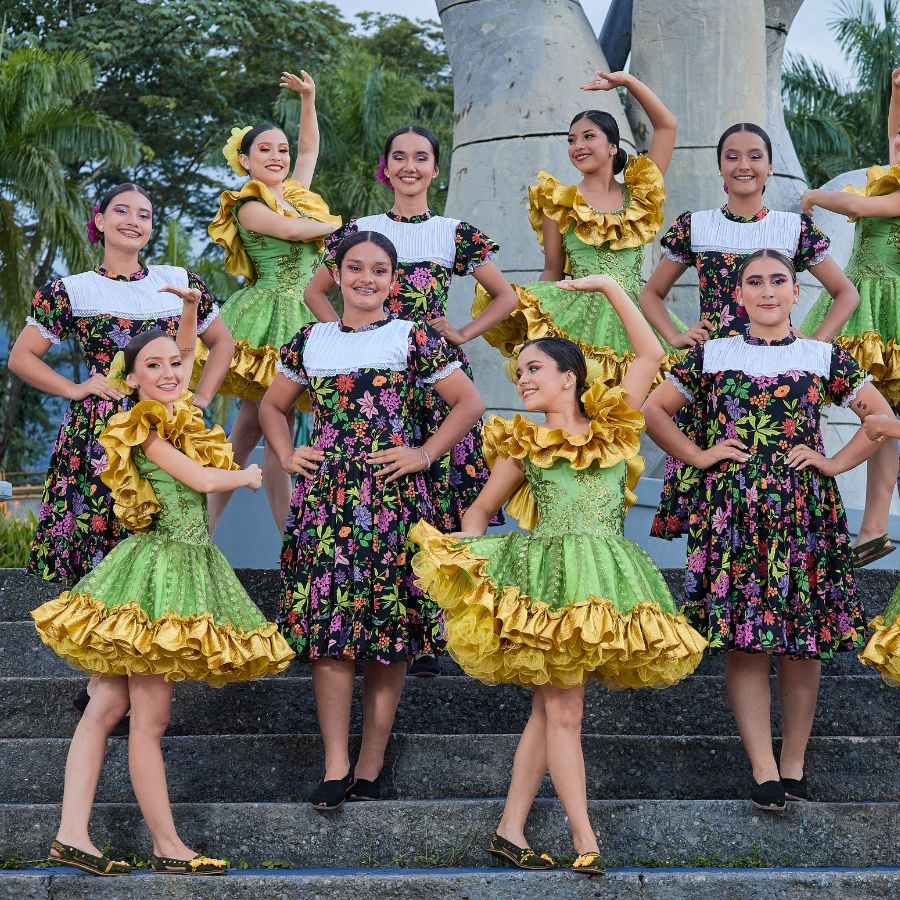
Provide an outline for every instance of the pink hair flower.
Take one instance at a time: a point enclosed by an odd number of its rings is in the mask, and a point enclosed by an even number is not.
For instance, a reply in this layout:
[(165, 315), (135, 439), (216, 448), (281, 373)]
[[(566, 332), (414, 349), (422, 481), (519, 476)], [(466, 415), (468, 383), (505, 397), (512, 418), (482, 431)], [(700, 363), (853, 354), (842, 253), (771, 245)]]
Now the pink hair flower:
[(386, 161), (384, 155), (381, 155), (374, 174), (374, 179), (382, 184), (392, 191), (394, 190), (393, 186), (386, 172)]
[(86, 229), (89, 243), (96, 244), (101, 241), (101, 234), (95, 223), (95, 217), (100, 211), (100, 204), (98, 203), (92, 207), (90, 219), (86, 222)]

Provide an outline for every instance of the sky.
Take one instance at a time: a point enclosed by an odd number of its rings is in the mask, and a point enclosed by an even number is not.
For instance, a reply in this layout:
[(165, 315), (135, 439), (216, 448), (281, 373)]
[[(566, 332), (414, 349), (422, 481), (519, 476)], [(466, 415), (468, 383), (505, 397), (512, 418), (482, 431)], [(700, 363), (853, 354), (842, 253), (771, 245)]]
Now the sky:
[[(828, 68), (847, 78), (851, 77), (851, 71), (845, 63), (828, 27), (828, 22), (836, 16), (842, 0), (805, 0), (795, 19), (788, 37), (787, 51), (819, 60)], [(361, 11), (374, 10), (385, 13), (396, 13), (412, 18), (438, 18), (436, 4), (431, 0), (329, 0), (349, 17)], [(582, 0), (582, 5), (595, 30), (599, 32), (611, 0)], [(875, 6), (880, 8), (881, 3), (876, 0)], [(741, 0), (731, 0), (736, 4)]]

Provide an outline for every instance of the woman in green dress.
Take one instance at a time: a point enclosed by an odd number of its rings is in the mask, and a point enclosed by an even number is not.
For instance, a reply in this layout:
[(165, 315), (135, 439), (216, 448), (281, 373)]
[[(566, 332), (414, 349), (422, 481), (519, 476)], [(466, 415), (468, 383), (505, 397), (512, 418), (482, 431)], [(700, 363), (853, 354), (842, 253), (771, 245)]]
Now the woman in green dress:
[[(245, 277), (245, 286), (229, 298), (220, 315), (235, 339), (235, 357), (218, 393), (241, 398), (242, 404), (230, 436), (237, 462), (243, 465), (262, 436), (257, 405), (274, 377), (279, 350), (305, 325), (316, 320), (303, 300), (303, 291), (320, 264), (324, 237), (341, 224), (340, 218), (332, 215), (322, 198), (308, 189), (314, 173), (319, 149), (319, 134), (315, 106), (315, 83), (303, 70), (299, 77), (284, 72), (280, 87), (298, 92), (302, 99), (297, 155), (289, 178), (290, 148), (283, 130), (270, 124), (234, 129), (222, 152), (235, 173), (251, 177), (240, 190), (222, 192), (219, 212), (208, 228), (211, 238), (226, 249), (225, 267), (231, 274)], [(290, 506), (291, 481), (267, 449), (263, 459), (264, 486), (278, 529), (282, 529)], [(213, 534), (232, 493), (227, 492), (213, 496), (209, 505), (210, 528)], [(203, 351), (198, 349), (198, 367), (203, 361)]]
[(131, 867), (108, 857), (95, 846), (89, 835), (90, 817), (110, 731), (130, 708), (129, 764), (133, 789), (154, 843), (151, 864), (155, 871), (190, 875), (221, 874), (228, 863), (195, 854), (178, 835), (170, 807), (160, 742), (169, 721), (175, 680), (203, 680), (214, 686), (272, 675), (286, 668), (294, 653), (245, 592), (230, 566), (209, 538), (204, 494), (244, 487), (259, 489), (262, 474), (256, 465), (240, 470), (220, 427), (207, 430), (199, 412), (179, 400), (191, 370), (197, 334), (198, 289), (166, 287), (185, 301), (175, 342), (162, 331), (145, 331), (114, 358), (109, 377), (121, 393), (137, 392), (137, 404), (111, 418), (100, 438), (109, 462), (102, 476), (112, 493), (115, 513), (133, 535), (117, 545), (90, 573), (58, 597), (41, 605), (32, 613), (40, 639), (72, 666), (99, 677), (69, 747), (60, 825), (51, 849), (51, 861), (101, 875), (127, 875)]
[[(892, 90), (888, 121), (888, 135), (891, 165), (887, 168), (876, 164), (867, 171), (867, 185), (862, 190), (847, 186), (842, 191), (808, 190), (800, 200), (804, 214), (818, 207), (843, 215), (856, 222), (853, 252), (844, 272), (859, 292), (861, 302), (836, 339), (873, 377), (875, 385), (896, 412), (900, 411), (900, 71), (899, 67), (892, 72)], [(865, 510), (854, 550), (854, 564), (861, 567), (895, 550), (887, 533), (888, 516), (898, 472), (898, 441), (888, 436), (876, 455), (868, 459)], [(803, 334), (811, 334), (820, 326), (833, 301), (824, 291), (800, 327)]]
[[(548, 769), (569, 821), (577, 854), (574, 871), (593, 875), (602, 872), (599, 847), (588, 816), (584, 761), (580, 739), (586, 681), (593, 677), (612, 687), (664, 687), (688, 676), (699, 664), (706, 642), (677, 611), (660, 573), (642, 550), (622, 536), (626, 499), (640, 472), (639, 437), (644, 421), (638, 410), (656, 378), (664, 350), (634, 303), (610, 276), (595, 276), (557, 283), (560, 290), (600, 293), (620, 317), (636, 353), (620, 385), (611, 389), (598, 380), (588, 387), (586, 359), (574, 342), (551, 336), (526, 344), (517, 357), (518, 391), (525, 409), (546, 414), (543, 426), (517, 415), (509, 422), (493, 416), (485, 426), (485, 451), (492, 470), (487, 484), (462, 519), (462, 533), (444, 535), (422, 520), (409, 535), (421, 549), (412, 562), (420, 585), (444, 610), (447, 649), (468, 674), (490, 684), (517, 683), (534, 691), (532, 713), (517, 747), (506, 805), (488, 851), (526, 870), (554, 868), (553, 860), (530, 849), (523, 832), (537, 790)], [(532, 532), (484, 536), (492, 515), (507, 500), (507, 512)]]
[[(599, 73), (583, 90), (614, 90), (624, 86), (646, 113), (654, 130), (647, 155), (629, 156), (621, 146), (618, 126), (612, 115), (595, 109), (578, 112), (568, 128), (568, 159), (583, 176), (579, 184), (570, 186), (541, 170), (538, 185), (529, 188), (529, 219), (544, 253), (545, 264), (539, 282), (515, 287), (519, 302), (516, 312), (483, 336), (506, 356), (513, 356), (524, 341), (546, 336), (566, 337), (576, 343), (588, 359), (599, 364), (599, 376), (610, 387), (620, 382), (635, 353), (619, 318), (603, 294), (588, 292), (573, 295), (555, 285), (568, 274), (575, 278), (598, 274), (611, 275), (636, 303), (643, 284), (642, 271), (645, 245), (651, 241), (663, 222), (664, 174), (673, 155), (677, 121), (653, 91), (633, 76), (623, 72)], [(473, 315), (482, 312), (490, 298), (478, 288), (472, 310)]]

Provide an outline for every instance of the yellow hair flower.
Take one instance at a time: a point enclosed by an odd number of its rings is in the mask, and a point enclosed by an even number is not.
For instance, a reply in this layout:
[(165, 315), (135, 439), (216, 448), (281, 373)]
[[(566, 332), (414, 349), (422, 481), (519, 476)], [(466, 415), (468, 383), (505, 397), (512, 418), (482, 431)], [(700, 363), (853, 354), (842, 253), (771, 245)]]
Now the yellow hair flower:
[(244, 137), (252, 128), (252, 126), (238, 127), (236, 126), (231, 129), (231, 134), (229, 138), (222, 149), (222, 153), (231, 169), (239, 176), (245, 176), (249, 174), (247, 170), (242, 166), (239, 160), (241, 143)]
[(124, 394), (133, 394), (134, 388), (127, 384), (125, 368), (126, 368), (124, 352), (120, 349), (114, 356), (112, 361), (106, 378), (109, 385)]

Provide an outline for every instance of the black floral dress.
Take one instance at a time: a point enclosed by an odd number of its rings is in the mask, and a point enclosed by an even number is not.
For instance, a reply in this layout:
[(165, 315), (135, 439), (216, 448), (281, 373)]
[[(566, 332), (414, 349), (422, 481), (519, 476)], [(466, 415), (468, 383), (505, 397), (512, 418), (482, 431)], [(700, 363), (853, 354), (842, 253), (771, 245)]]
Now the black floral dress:
[(851, 568), (851, 549), (844, 510), (835, 480), (811, 467), (797, 471), (784, 461), (791, 448), (803, 444), (823, 453), (820, 419), (826, 396), (848, 406), (864, 382), (871, 380), (847, 352), (836, 345), (791, 336), (768, 344), (745, 333), (696, 346), (667, 376), (685, 397), (703, 408), (704, 431), (699, 446), (708, 447), (728, 438), (738, 438), (749, 446), (750, 461), (742, 464), (725, 460), (703, 472), (689, 521), (683, 614), (708, 641), (711, 651), (765, 652), (800, 658), (830, 659), (836, 651), (857, 650), (863, 644), (865, 623)]
[[(37, 528), (27, 570), (46, 579), (73, 584), (89, 572), (127, 533), (114, 515), (109, 490), (99, 478), (108, 461), (98, 438), (111, 416), (130, 407), (129, 397), (118, 402), (91, 396), (81, 401), (71, 401), (64, 415), (47, 472)], [(182, 306), (175, 295), (158, 291), (166, 283), (197, 288), (202, 292), (198, 312), (201, 334), (218, 313), (218, 308), (200, 277), (180, 267), (151, 265), (129, 275), (119, 275), (102, 268), (52, 281), (37, 292), (27, 322), (54, 345), (73, 335), (85, 360), (89, 374), (107, 374), (114, 354), (139, 333), (158, 328), (175, 337)]]
[(420, 519), (436, 523), (429, 473), (419, 473), (387, 483), (375, 477), (377, 468), (366, 461), (367, 454), (383, 449), (415, 443), (412, 414), (416, 383), (433, 384), (462, 365), (443, 338), (430, 327), (390, 317), (356, 332), (337, 322), (308, 325), (282, 350), (278, 369), (283, 375), (308, 388), (315, 420), (311, 443), (327, 455), (314, 478), (298, 478), (283, 535), (279, 624), (286, 639), (303, 659), (375, 660), (384, 664), (407, 662), (422, 653), (434, 654), (443, 648), (440, 610), (414, 583), (407, 532)]
[[(681, 213), (662, 239), (661, 245), (666, 258), (697, 269), (700, 304), (700, 318), (709, 320), (713, 324), (712, 338), (743, 333), (749, 323), (744, 309), (736, 300), (737, 273), (743, 260), (758, 249), (766, 248), (777, 249), (792, 260), (797, 270), (801, 271), (821, 263), (829, 252), (830, 240), (812, 221), (811, 216), (784, 212), (771, 212), (764, 207), (752, 217), (737, 216), (725, 207), (720, 209)], [(664, 480), (659, 507), (651, 526), (651, 535), (670, 540), (687, 533), (688, 516), (702, 475), (694, 468), (667, 455), (664, 470)], [(682, 410), (677, 420), (678, 427), (695, 442), (704, 429), (697, 409), (689, 407)]]
[[(373, 230), (386, 235), (397, 248), (399, 270), (385, 309), (392, 314), (422, 324), (429, 319), (446, 315), (448, 294), (453, 274), (465, 276), (490, 259), (500, 248), (495, 242), (468, 223), (428, 213), (408, 218), (388, 213), (351, 220), (326, 239), (325, 264), (333, 268), (335, 251), (343, 238), (362, 230)], [(459, 531), (462, 516), (475, 499), (489, 476), (489, 471), (484, 459), (480, 422), (450, 452), (432, 465), (431, 474), (437, 519), (435, 525), (444, 532)], [(440, 426), (449, 411), (447, 405), (429, 385), (419, 382), (416, 387), (411, 410), (414, 442), (420, 445)], [(448, 345), (470, 379), (474, 377), (469, 362), (461, 348)], [(499, 513), (492, 524), (502, 524), (503, 516)]]

